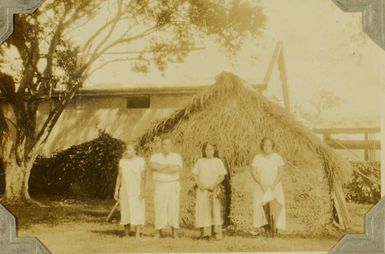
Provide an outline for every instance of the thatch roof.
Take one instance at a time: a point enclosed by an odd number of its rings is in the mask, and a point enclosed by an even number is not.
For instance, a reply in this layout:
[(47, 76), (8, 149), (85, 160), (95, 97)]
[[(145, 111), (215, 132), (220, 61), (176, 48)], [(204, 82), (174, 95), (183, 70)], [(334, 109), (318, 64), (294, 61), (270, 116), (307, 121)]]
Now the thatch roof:
[[(276, 142), (276, 150), (285, 158), (286, 162), (292, 169), (288, 171), (291, 177), (301, 178), (296, 187), (312, 183), (309, 188), (314, 189), (314, 196), (310, 200), (317, 198), (317, 191), (324, 192), (325, 186), (319, 187), (313, 180), (325, 181), (329, 188), (327, 192), (329, 202), (333, 196), (341, 222), (347, 226), (348, 218), (341, 184), (349, 178), (350, 170), (349, 164), (341, 158), (308, 129), (295, 120), (293, 116), (282, 107), (270, 101), (238, 77), (230, 73), (223, 73), (217, 76), (216, 83), (201, 94), (194, 97), (192, 101), (181, 110), (176, 111), (172, 116), (160, 121), (144, 135), (140, 139), (140, 147), (147, 154), (158, 148), (157, 137), (164, 135), (171, 135), (176, 143), (176, 148), (182, 155), (188, 169), (199, 158), (201, 145), (208, 140), (215, 142), (219, 148), (221, 157), (225, 162), (231, 175), (250, 164), (253, 157), (259, 150), (259, 142), (265, 136), (271, 136)], [(306, 192), (303, 188), (301, 191)]]

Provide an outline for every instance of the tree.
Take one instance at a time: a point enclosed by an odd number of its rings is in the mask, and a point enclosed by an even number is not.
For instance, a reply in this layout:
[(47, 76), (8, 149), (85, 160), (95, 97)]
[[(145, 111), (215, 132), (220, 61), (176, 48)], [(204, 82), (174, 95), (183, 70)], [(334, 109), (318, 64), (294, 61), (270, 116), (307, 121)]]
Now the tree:
[(312, 109), (310, 111), (308, 106), (305, 111), (304, 107), (298, 104), (295, 107), (296, 114), (300, 116), (302, 119), (307, 121), (314, 125), (321, 124), (324, 119), (325, 113), (326, 112), (332, 109), (340, 106), (343, 100), (333, 92), (328, 90), (322, 89), (317, 95), (308, 100), (309, 105), (310, 105)]
[[(1, 95), (5, 100), (0, 101), (0, 135), (2, 144), (0, 153), (4, 162), (6, 185), (4, 200), (8, 202), (19, 202), (32, 201), (28, 191), (28, 183), (31, 169), (52, 129), (75, 93), (94, 72), (113, 62), (131, 61), (134, 71), (149, 72), (152, 65), (163, 71), (169, 62), (182, 62), (199, 39), (208, 38), (215, 40), (230, 56), (234, 56), (246, 39), (259, 37), (266, 21), (260, 6), (251, 3), (238, 0), (225, 1), (221, 0), (176, 0), (172, 1), (160, 0), (116, 0), (112, 1), (94, 0), (49, 0), (32, 15), (16, 15), (14, 33), (1, 48), (4, 56), (9, 52), (16, 51), (20, 59), (20, 71), (13, 73), (0, 73), (0, 87)], [(115, 56), (108, 58), (101, 57), (115, 50), (121, 49), (122, 45), (126, 49), (133, 46), (130, 57)], [(44, 101), (49, 103), (49, 112), (46, 118), (39, 121), (37, 115), (39, 107)], [(82, 40), (75, 40), (73, 34), (87, 26), (91, 27), (82, 33)], [(9, 65), (4, 57), (1, 59), (3, 66)], [(52, 97), (53, 93), (61, 96)], [(101, 19), (106, 21), (100, 24)]]
[(310, 103), (314, 108), (318, 116), (322, 117), (325, 112), (333, 108), (335, 108), (341, 105), (342, 99), (336, 95), (331, 91), (325, 90), (321, 90), (317, 96), (318, 97), (311, 99)]

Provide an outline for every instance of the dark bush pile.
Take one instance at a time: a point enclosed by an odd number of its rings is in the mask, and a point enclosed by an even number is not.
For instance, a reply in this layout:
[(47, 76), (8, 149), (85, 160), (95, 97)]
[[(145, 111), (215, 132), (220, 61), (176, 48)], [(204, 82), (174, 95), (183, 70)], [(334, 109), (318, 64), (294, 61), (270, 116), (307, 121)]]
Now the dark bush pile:
[[(351, 163), (355, 169), (356, 169), (352, 176), (352, 180), (346, 187), (347, 199), (354, 202), (359, 203), (367, 203), (374, 204), (378, 202), (381, 198), (380, 175), (380, 162), (376, 161), (356, 161)], [(375, 181), (368, 180), (370, 179)], [(355, 171), (361, 172), (359, 173)]]
[(122, 156), (123, 148), (123, 142), (117, 139), (113, 138), (108, 134), (104, 132), (100, 132), (99, 136), (93, 140), (79, 145), (73, 146), (67, 149), (57, 153), (48, 158), (38, 158), (35, 163), (32, 169), (29, 185), (31, 195), (44, 195), (65, 197), (78, 198), (100, 198), (100, 199), (112, 197), (114, 191), (118, 168), (118, 162)]

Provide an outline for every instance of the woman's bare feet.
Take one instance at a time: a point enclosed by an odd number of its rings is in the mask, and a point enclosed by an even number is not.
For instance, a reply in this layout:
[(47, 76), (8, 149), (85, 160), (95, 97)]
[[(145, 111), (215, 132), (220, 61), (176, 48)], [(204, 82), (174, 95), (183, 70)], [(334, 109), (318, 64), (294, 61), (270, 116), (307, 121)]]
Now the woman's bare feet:
[(154, 237), (156, 239), (163, 237), (162, 236), (162, 231), (160, 230), (156, 230)]
[(125, 236), (129, 236), (130, 234), (130, 225), (128, 224), (126, 225), (124, 225), (124, 230)]

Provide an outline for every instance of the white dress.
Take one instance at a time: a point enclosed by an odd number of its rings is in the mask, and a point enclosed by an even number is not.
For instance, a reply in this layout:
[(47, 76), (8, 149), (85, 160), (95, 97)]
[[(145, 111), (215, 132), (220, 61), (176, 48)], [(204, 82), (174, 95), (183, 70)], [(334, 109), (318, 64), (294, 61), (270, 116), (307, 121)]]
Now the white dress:
[(145, 162), (143, 158), (137, 156), (131, 159), (120, 159), (119, 165), (121, 172), (121, 185), (119, 198), (120, 200), (121, 216), (121, 220), (120, 224), (123, 225), (129, 224), (134, 225), (144, 225), (145, 217), (145, 208), (144, 199), (139, 198), (141, 187), (142, 180), (142, 176), (145, 170)]
[[(220, 200), (216, 197), (210, 194), (208, 190), (201, 190), (198, 188), (196, 192), (195, 220), (195, 226), (198, 228), (203, 227), (218, 226), (223, 224), (222, 207)], [(228, 174), (223, 163), (220, 159), (216, 158), (200, 158), (196, 163), (193, 168), (192, 173), (198, 177), (198, 181), (202, 184), (204, 188), (211, 186), (218, 180), (219, 176)]]
[[(280, 229), (284, 229), (286, 226), (286, 222), (285, 201), (283, 189), (281, 183), (277, 184), (274, 189), (269, 189), (264, 192), (259, 184), (255, 183), (254, 195), (253, 216), (253, 227), (260, 227), (268, 224), (263, 207), (266, 203), (274, 199), (281, 205), (281, 209), (277, 218), (276, 224), (276, 228)], [(271, 185), (275, 180), (278, 175), (278, 171), (279, 167), (283, 166), (284, 162), (281, 156), (275, 152), (270, 155), (264, 155), (260, 154), (256, 155), (252, 162), (252, 166), (255, 167), (262, 183), (266, 185)]]

